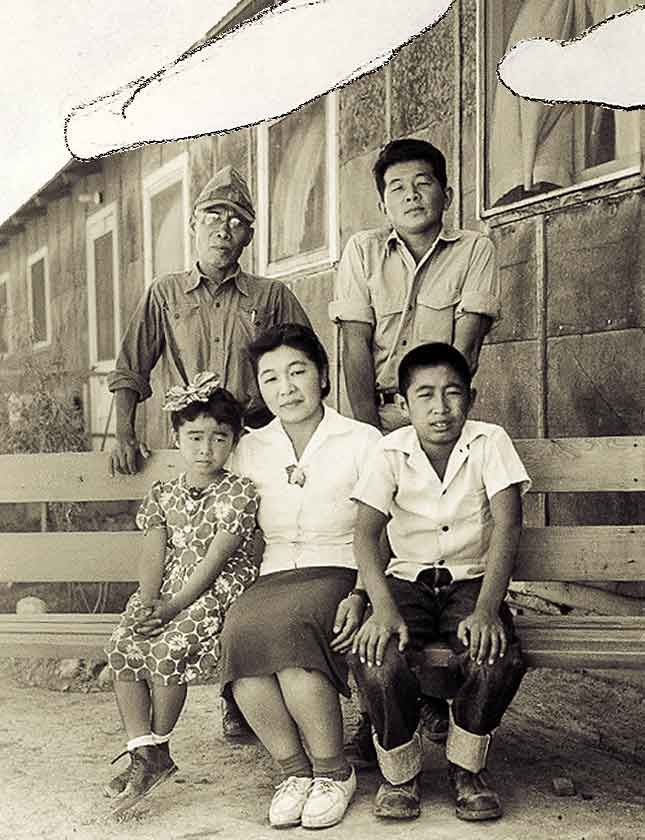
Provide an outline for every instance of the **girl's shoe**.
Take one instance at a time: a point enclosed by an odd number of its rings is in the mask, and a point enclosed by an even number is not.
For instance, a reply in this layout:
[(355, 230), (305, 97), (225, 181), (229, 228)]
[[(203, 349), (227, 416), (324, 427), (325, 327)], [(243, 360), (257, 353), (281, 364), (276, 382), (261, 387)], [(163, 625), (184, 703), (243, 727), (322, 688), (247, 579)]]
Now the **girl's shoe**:
[(269, 815), (270, 825), (275, 828), (285, 828), (300, 825), (302, 813), (314, 781), (309, 777), (302, 777), (290, 776), (278, 785), (270, 806)]
[(131, 763), (128, 769), (128, 778), (124, 788), (120, 793), (113, 797), (114, 805), (113, 811), (115, 815), (122, 813), (130, 808), (160, 784), (169, 778), (178, 770), (168, 751), (156, 746), (148, 746), (134, 749), (130, 754), (131, 758)]

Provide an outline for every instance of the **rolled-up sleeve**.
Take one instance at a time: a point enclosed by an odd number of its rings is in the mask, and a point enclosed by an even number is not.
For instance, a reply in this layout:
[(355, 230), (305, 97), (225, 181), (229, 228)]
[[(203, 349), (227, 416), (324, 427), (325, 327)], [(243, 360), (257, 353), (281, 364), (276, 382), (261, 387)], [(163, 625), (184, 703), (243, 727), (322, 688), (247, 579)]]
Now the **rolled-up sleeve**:
[(494, 320), (498, 320), (501, 316), (501, 290), (497, 266), (495, 247), (488, 237), (481, 236), (475, 240), (461, 293), (461, 298), (455, 313), (456, 318), (468, 313), (484, 315), (488, 316)]
[(338, 267), (335, 284), (334, 300), (329, 304), (329, 316), (332, 321), (356, 321), (375, 325), (376, 321), (369, 291), (361, 248), (356, 235), (348, 241)]
[(140, 402), (151, 396), (150, 378), (151, 372), (161, 355), (165, 341), (162, 318), (162, 304), (156, 293), (155, 283), (144, 294), (130, 320), (123, 337), (115, 368), (107, 377), (108, 389), (112, 392), (125, 388), (136, 391)]
[(276, 284), (276, 288), (280, 290), (277, 300), (277, 310), (275, 314), (275, 324), (291, 323), (295, 323), (310, 327), (312, 327), (308, 316), (295, 295), (285, 284), (280, 282)]

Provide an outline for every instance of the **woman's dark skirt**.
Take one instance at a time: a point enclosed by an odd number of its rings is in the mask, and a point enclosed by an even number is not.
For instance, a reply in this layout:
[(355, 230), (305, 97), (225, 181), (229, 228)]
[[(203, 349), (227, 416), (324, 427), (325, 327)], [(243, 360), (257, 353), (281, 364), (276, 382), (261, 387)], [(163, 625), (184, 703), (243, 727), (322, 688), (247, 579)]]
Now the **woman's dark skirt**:
[(221, 638), (220, 682), (222, 694), (230, 695), (230, 683), (243, 677), (268, 676), (287, 668), (300, 668), (323, 672), (340, 693), (349, 696), (345, 656), (336, 654), (329, 648), (333, 637), (333, 626), (338, 604), (354, 586), (356, 574), (353, 569), (338, 567), (311, 567), (279, 572), (259, 577), (256, 583), (243, 593), (227, 612)]

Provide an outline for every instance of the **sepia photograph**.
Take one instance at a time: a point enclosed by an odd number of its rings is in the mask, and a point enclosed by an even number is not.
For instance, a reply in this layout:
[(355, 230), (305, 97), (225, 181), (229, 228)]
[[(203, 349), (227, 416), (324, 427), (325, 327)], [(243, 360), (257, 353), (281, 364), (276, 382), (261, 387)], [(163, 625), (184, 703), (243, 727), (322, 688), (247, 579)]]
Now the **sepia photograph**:
[(2, 96), (0, 250), (0, 840), (250, 840), (317, 835), (332, 840), (645, 840), (645, 56), (645, 6), (621, 0), (227, 0), (8, 3), (3, 47), (13, 71)]

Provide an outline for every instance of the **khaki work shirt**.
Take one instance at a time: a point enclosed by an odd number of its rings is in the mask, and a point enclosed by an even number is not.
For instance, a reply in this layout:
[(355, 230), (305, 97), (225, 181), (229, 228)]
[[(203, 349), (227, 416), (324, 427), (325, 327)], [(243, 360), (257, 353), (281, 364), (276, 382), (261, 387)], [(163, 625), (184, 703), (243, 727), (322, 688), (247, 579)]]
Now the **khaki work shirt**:
[(484, 575), (493, 525), (489, 502), (499, 491), (518, 483), (522, 495), (530, 488), (531, 482), (509, 436), (503, 428), (491, 423), (467, 420), (460, 437), (450, 455), (443, 481), (439, 478), (420, 444), (415, 430), (411, 425), (397, 430), (379, 440), (370, 453), (367, 463), (351, 496), (390, 517), (387, 529), (393, 555), (385, 573), (414, 582), (423, 570), (436, 566), (448, 568), (455, 581)]
[(219, 374), (225, 387), (251, 412), (255, 409), (266, 411), (258, 391), (254, 373), (246, 350), (247, 344), (269, 327), (292, 321), (310, 326), (308, 318), (295, 296), (282, 282), (265, 279), (245, 273), (238, 266), (220, 285), (208, 279), (195, 267), (190, 271), (167, 274), (154, 281), (145, 293), (131, 319), (124, 335), (115, 370), (108, 377), (108, 386), (111, 392), (125, 387), (136, 391), (141, 401), (151, 396), (150, 375), (158, 360), (162, 360), (165, 387), (193, 380), (197, 373), (208, 370)]
[[(374, 327), (372, 345), (377, 391), (395, 391), (398, 365), (402, 357), (415, 346), (430, 341), (454, 344), (454, 322), (467, 312), (498, 319), (500, 315), (500, 289), (493, 243), (489, 238), (476, 232), (463, 230), (441, 231), (434, 244), (417, 264), (407, 247), (394, 230), (380, 229), (359, 232), (348, 241), (338, 268), (334, 301), (330, 304), (329, 315), (333, 321), (354, 321), (367, 323)], [(403, 323), (395, 349), (389, 362), (390, 352), (402, 318)]]

